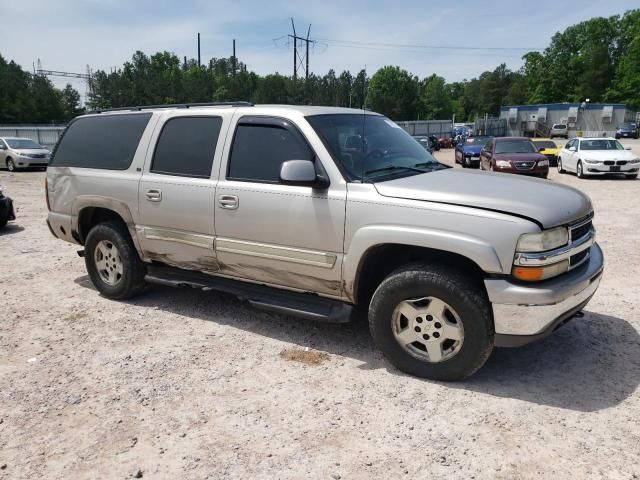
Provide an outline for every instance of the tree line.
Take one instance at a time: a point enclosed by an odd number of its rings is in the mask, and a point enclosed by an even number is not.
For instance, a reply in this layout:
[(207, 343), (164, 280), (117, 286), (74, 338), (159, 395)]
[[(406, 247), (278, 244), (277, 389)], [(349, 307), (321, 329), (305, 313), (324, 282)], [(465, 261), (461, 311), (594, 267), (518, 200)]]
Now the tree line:
[[(213, 59), (201, 66), (194, 60), (183, 61), (171, 52), (160, 52), (149, 56), (139, 51), (120, 68), (110, 72), (99, 70), (92, 75), (86, 108), (101, 109), (135, 105), (242, 100), (262, 103), (309, 104), (373, 109), (395, 120), (442, 119), (472, 120), (478, 115), (497, 115), (501, 106), (532, 103), (579, 102), (589, 98), (591, 102), (617, 102), (640, 108), (640, 8), (621, 15), (594, 18), (581, 22), (555, 34), (544, 51), (525, 53), (523, 67), (516, 71), (509, 70), (504, 63), (472, 79), (449, 83), (442, 77), (435, 74), (422, 79), (396, 66), (385, 66), (369, 77), (365, 71), (336, 73), (333, 69), (323, 76), (312, 74), (306, 79), (274, 73), (262, 76), (250, 71), (236, 57)], [(43, 122), (68, 119), (81, 112), (78, 93), (69, 85), (63, 90), (56, 90), (46, 78), (22, 71), (19, 66), (0, 57), (0, 122)]]

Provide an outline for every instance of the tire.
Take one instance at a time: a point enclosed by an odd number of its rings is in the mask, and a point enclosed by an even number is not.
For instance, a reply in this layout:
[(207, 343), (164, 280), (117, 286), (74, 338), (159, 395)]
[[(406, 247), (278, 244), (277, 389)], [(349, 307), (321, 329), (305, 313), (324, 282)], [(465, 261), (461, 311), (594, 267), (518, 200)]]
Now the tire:
[(17, 167), (16, 167), (14, 162), (11, 158), (7, 158), (6, 163), (6, 167), (9, 172), (15, 172), (17, 171)]
[[(140, 294), (145, 288), (145, 281), (146, 267), (140, 259), (129, 234), (124, 226), (116, 222), (107, 222), (99, 224), (91, 229), (85, 241), (85, 262), (88, 274), (97, 290), (107, 298), (118, 300), (130, 298)], [(111, 257), (101, 253), (106, 250)], [(105, 263), (100, 264), (99, 259)]]
[[(484, 365), (492, 350), (494, 341), (494, 331), (489, 301), (481, 288), (471, 282), (462, 273), (444, 266), (421, 263), (414, 263), (393, 272), (376, 289), (369, 308), (369, 326), (374, 342), (388, 360), (401, 371), (418, 377), (444, 381), (454, 381), (463, 379), (471, 375)], [(428, 337), (436, 354), (431, 358), (426, 346), (429, 341), (423, 341), (421, 337)], [(411, 341), (415, 335), (417, 340), (409, 344), (401, 344), (396, 335), (410, 335), (403, 341)], [(442, 313), (439, 317), (425, 314), (432, 305)], [(454, 329), (461, 340), (454, 340), (446, 334)], [(443, 302), (444, 310), (435, 307), (433, 299)], [(438, 355), (443, 355), (440, 361), (435, 362), (430, 360)], [(397, 313), (408, 308), (409, 316)], [(429, 298), (426, 307), (419, 304)], [(443, 327), (442, 334), (435, 334)], [(415, 313), (417, 318), (408, 318)], [(458, 321), (462, 328), (460, 332)]]
[(578, 178), (583, 179), (585, 178), (585, 176), (583, 172), (582, 162), (580, 161), (579, 160), (576, 169), (576, 174)]
[(562, 166), (562, 161), (561, 157), (558, 157), (557, 162), (557, 169), (559, 174), (563, 174), (566, 173), (566, 172)]

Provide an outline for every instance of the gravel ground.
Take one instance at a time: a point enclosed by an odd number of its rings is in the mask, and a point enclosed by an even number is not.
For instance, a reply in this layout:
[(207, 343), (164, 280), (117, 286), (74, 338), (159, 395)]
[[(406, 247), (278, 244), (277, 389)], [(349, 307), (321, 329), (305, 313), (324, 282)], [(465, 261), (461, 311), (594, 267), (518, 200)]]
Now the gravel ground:
[[(496, 349), (486, 366), (466, 383), (446, 384), (415, 379), (397, 371), (374, 349), (365, 325), (324, 325), (256, 311), (229, 295), (154, 287), (136, 300), (120, 303), (101, 298), (92, 287), (75, 247), (54, 239), (46, 229), (42, 172), (1, 173), (0, 182), (17, 205), (18, 221), (0, 233), (0, 478), (343, 478), (577, 478), (640, 479), (640, 336), (640, 310), (637, 306), (640, 266), (637, 250), (640, 243), (640, 182), (612, 178), (579, 181), (575, 176), (551, 173), (551, 180), (578, 187), (591, 196), (596, 210), (596, 226), (607, 264), (601, 286), (580, 320), (575, 320), (546, 340), (518, 349)], [(438, 152), (439, 159), (452, 164), (452, 150)], [(640, 142), (629, 142), (639, 154)]]

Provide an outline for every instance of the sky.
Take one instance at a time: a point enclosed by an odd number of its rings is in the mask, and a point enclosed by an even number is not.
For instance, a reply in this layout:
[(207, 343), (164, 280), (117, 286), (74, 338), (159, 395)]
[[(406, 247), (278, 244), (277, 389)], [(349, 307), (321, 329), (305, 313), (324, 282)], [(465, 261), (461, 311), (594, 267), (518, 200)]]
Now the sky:
[[(237, 56), (249, 69), (261, 74), (277, 72), (291, 76), (293, 68), (293, 49), (286, 35), (292, 32), (290, 16), (294, 18), (298, 35), (306, 35), (307, 27), (311, 24), (310, 38), (315, 40), (310, 55), (310, 71), (323, 76), (331, 67), (338, 73), (346, 69), (354, 73), (366, 67), (369, 76), (384, 65), (397, 65), (422, 78), (435, 73), (442, 76), (449, 82), (472, 78), (503, 63), (515, 70), (522, 65), (521, 56), (528, 51), (546, 48), (553, 34), (581, 21), (597, 16), (611, 16), (639, 6), (636, 0), (591, 0), (483, 1), (471, 0), (445, 1), (319, 0), (315, 1), (197, 0), (172, 1), (154, 0), (0, 0), (0, 13), (6, 25), (11, 25), (11, 34), (1, 36), (0, 53), (5, 59), (15, 61), (28, 71), (39, 58), (44, 69), (85, 73), (87, 68), (107, 70), (123, 65), (137, 49), (149, 54), (159, 51), (171, 51), (180, 56), (197, 57), (197, 32), (201, 33), (201, 55), (204, 62), (213, 57), (229, 57), (232, 51), (232, 39), (236, 39)], [(62, 88), (69, 81), (84, 95), (83, 81), (52, 77), (54, 83)]]

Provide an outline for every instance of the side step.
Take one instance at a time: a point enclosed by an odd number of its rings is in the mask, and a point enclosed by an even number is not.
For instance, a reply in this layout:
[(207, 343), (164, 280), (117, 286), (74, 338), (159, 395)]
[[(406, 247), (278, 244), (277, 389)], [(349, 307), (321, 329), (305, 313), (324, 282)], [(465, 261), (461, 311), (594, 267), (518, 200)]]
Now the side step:
[(186, 286), (199, 289), (220, 291), (232, 294), (260, 309), (313, 320), (331, 323), (346, 323), (350, 321), (354, 306), (338, 301), (322, 297), (309, 293), (298, 293), (272, 287), (213, 276), (194, 271), (186, 270), (168, 266), (152, 264), (147, 266), (147, 274), (145, 278), (146, 282), (175, 287), (182, 287)]

